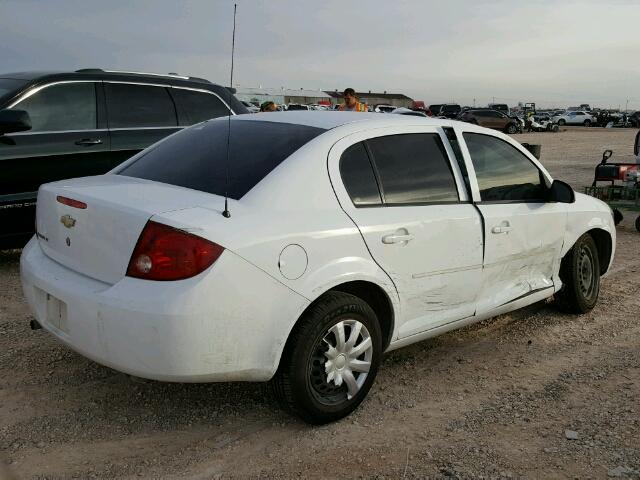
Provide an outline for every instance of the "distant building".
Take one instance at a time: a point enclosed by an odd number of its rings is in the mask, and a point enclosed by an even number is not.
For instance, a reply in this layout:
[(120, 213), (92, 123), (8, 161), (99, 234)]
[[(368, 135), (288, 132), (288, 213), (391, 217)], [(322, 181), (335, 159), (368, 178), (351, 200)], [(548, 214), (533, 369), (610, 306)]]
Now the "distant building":
[[(403, 94), (395, 93), (388, 93), (386, 92), (380, 93), (368, 91), (369, 92), (355, 92), (360, 101), (366, 103), (370, 106), (374, 106), (379, 104), (392, 105), (398, 107), (404, 107), (408, 108), (412, 106), (413, 99)], [(331, 104), (337, 104), (342, 103), (342, 91), (336, 91), (325, 91), (331, 98)]]
[(236, 87), (236, 92), (235, 96), (240, 100), (249, 102), (258, 105), (266, 101), (273, 101), (277, 104), (288, 104), (292, 103), (303, 104), (320, 104), (329, 105), (331, 102), (331, 97), (323, 91), (318, 90), (274, 88), (260, 88)]

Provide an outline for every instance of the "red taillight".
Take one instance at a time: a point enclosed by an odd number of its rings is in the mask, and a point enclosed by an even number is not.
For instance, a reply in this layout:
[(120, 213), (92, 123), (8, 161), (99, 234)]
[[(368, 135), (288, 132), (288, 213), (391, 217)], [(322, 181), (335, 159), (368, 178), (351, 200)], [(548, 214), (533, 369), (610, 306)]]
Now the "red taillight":
[(73, 199), (66, 197), (61, 196), (57, 196), (56, 199), (58, 202), (71, 207), (81, 209), (85, 209), (87, 208), (87, 204), (83, 202)]
[(131, 257), (127, 271), (127, 276), (145, 279), (163, 281), (184, 279), (197, 275), (209, 267), (217, 260), (224, 250), (221, 246), (197, 236), (172, 227), (151, 221), (149, 221), (142, 232)]

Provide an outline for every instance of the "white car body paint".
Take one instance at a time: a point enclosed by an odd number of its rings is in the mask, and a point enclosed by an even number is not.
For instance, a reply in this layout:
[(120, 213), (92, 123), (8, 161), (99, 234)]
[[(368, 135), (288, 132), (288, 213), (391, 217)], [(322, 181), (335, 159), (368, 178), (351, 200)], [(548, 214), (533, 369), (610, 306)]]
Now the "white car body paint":
[[(387, 351), (547, 298), (561, 287), (558, 275), (560, 260), (582, 234), (594, 228), (609, 232), (615, 250), (615, 230), (608, 205), (577, 193), (575, 204), (482, 205), (471, 159), (461, 134), (468, 131), (494, 136), (514, 145), (539, 168), (549, 186), (553, 180), (540, 163), (513, 139), (494, 130), (442, 119), (343, 112), (285, 112), (259, 116), (238, 116), (233, 121), (287, 122), (329, 128), (286, 159), (240, 200), (229, 200), (231, 219), (222, 217), (223, 199), (215, 195), (150, 181), (111, 174), (44, 184), (39, 191), (37, 228), (41, 238), (31, 240), (21, 256), (21, 275), (25, 297), (40, 324), (69, 347), (98, 362), (133, 375), (160, 380), (199, 382), (236, 380), (265, 381), (275, 373), (287, 338), (305, 308), (327, 291), (346, 282), (361, 281), (377, 285), (391, 303), (393, 328)], [(458, 188), (460, 204), (355, 209), (342, 182), (339, 170), (339, 155), (354, 142), (375, 136), (411, 132), (433, 132), (443, 139)], [(193, 233), (226, 247), (223, 255), (208, 269), (194, 277), (181, 281), (157, 282), (124, 276), (131, 254), (142, 229), (149, 219)], [(452, 127), (458, 137), (471, 189), (468, 195), (453, 152), (441, 128)], [(409, 230), (414, 237), (409, 243), (383, 244), (382, 237), (401, 229)], [(83, 211), (55, 202), (58, 194), (88, 203), (89, 207)], [(65, 228), (58, 219), (67, 213), (77, 219), (75, 228)], [(490, 233), (506, 219), (513, 229), (506, 235)]]

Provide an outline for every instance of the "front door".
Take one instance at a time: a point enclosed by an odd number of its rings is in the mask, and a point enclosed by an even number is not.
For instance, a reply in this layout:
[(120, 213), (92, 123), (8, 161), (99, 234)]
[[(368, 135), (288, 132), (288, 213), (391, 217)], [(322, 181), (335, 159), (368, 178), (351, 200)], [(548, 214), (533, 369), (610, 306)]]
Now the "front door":
[(467, 132), (463, 134), (477, 182), (477, 193), (480, 197), (477, 205), (484, 219), (485, 246), (483, 287), (478, 302), (478, 315), (483, 314), (513, 301), (544, 290), (553, 291), (559, 266), (561, 250), (566, 226), (567, 204), (547, 202), (545, 176), (528, 157), (514, 146), (502, 139), (489, 135)]
[(374, 260), (393, 280), (400, 298), (401, 314), (397, 318), (399, 338), (410, 336), (474, 314), (476, 299), (481, 282), (482, 266), (482, 233), (480, 216), (468, 199), (457, 163), (449, 161), (454, 156), (440, 128), (433, 127), (407, 127), (400, 129), (386, 129), (375, 137), (371, 132), (356, 134), (340, 141), (332, 149), (329, 156), (329, 170), (341, 206), (358, 226)]
[(34, 233), (35, 203), (38, 189), (41, 184), (67, 178), (86, 176), (104, 173), (110, 169), (109, 154), (109, 137), (106, 128), (101, 128), (98, 107), (97, 83), (92, 82), (61, 82), (44, 87), (12, 104), (11, 108), (28, 111), (33, 128), (28, 131), (0, 136), (0, 223), (3, 227), (0, 237), (25, 237)]

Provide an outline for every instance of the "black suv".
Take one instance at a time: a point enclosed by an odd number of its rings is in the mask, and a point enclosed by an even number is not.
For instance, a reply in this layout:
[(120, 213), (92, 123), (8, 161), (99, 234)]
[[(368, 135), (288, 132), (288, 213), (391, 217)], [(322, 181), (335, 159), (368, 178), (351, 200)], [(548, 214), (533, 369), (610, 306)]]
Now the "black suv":
[(188, 126), (211, 118), (248, 112), (229, 89), (202, 79), (171, 74), (165, 75), (107, 71), (99, 69), (85, 69), (72, 72), (40, 72), (0, 74), (0, 248), (22, 247), (34, 232), (35, 202), (40, 184), (57, 180), (105, 173), (136, 153), (168, 135)]

